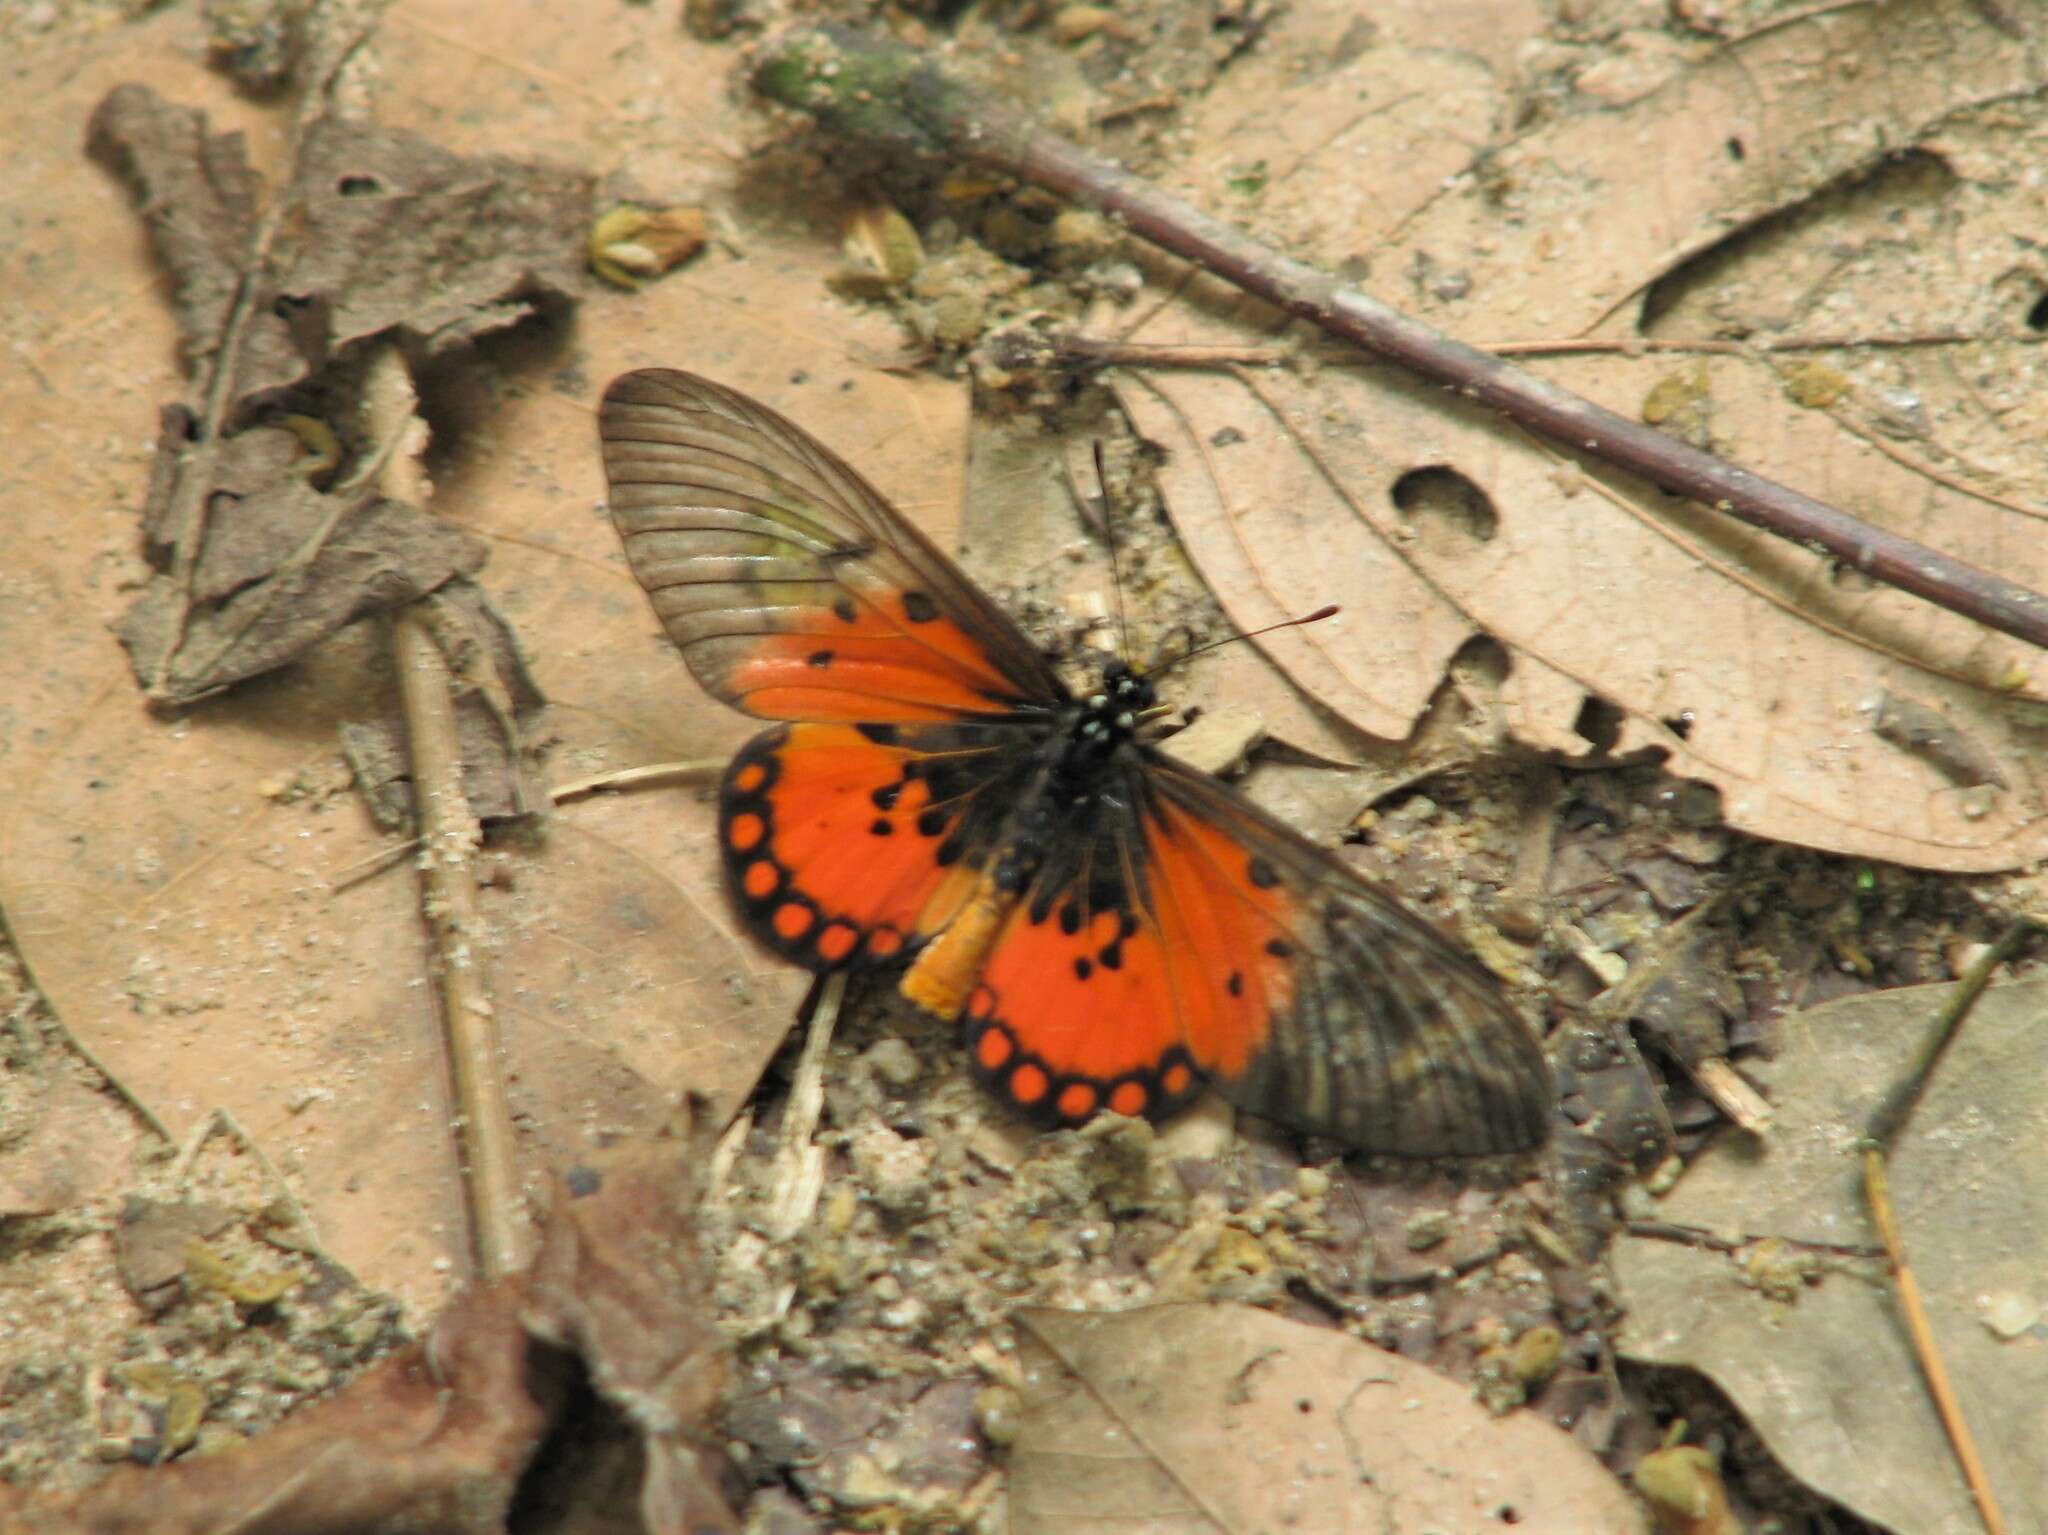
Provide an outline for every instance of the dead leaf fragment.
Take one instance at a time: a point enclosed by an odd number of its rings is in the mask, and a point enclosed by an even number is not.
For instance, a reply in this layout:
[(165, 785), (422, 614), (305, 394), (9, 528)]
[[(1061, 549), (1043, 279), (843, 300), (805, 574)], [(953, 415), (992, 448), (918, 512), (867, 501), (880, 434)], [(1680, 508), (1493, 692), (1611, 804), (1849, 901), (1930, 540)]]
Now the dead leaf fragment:
[(1888, 690), (1880, 696), (1870, 727), (1880, 738), (1925, 759), (1957, 786), (1966, 788), (1989, 784), (2005, 790), (2011, 786), (1994, 759), (1982, 744), (1934, 708)]
[(1717, 1458), (1705, 1447), (1678, 1445), (1658, 1449), (1641, 1458), (1630, 1475), (1634, 1486), (1651, 1507), (1661, 1529), (1668, 1535), (1741, 1535), (1741, 1528), (1728, 1504)]
[(631, 203), (619, 205), (601, 216), (592, 226), (587, 242), (590, 268), (597, 276), (619, 288), (635, 289), (646, 279), (658, 276), (694, 256), (709, 239), (709, 220), (702, 207), (647, 208)]
[(488, 552), (476, 538), (411, 506), (362, 489), (343, 495), (326, 495), (295, 479), (283, 479), (243, 497), (217, 490), (200, 559), (187, 589), (167, 570), (154, 578), (123, 620), (119, 633), (138, 677), (156, 683), (158, 696), (174, 704), (191, 703), (291, 660), (360, 617), (414, 600), (451, 579), (481, 569)]
[[(363, 614), (407, 602), (484, 563), (482, 544), (360, 484), (327, 496), (310, 485), (313, 470), (338, 465), (343, 447), (323, 423), (326, 447), (294, 470), (305, 427), (235, 429), (294, 385), (316, 384), (374, 338), (396, 343), (416, 369), (550, 306), (566, 306), (577, 284), (574, 251), (592, 188), (586, 173), (494, 157), (461, 158), (414, 134), (330, 115), (309, 124), (280, 207), (266, 210), (237, 135), (209, 136), (204, 114), (168, 104), (145, 87), (125, 85), (110, 93), (92, 118), (91, 147), (125, 176), (145, 213), (158, 257), (172, 277), (188, 370), (202, 382), (224, 346), (234, 377), (218, 421), (178, 406), (165, 411), (144, 521), (148, 552), (162, 574), (142, 594), (121, 628), (137, 673), (157, 700), (184, 705), (284, 663)], [(352, 449), (374, 455), (388, 446), (371, 442)]]
[[(603, 1395), (623, 1416), (645, 1464), (637, 1527), (655, 1535), (719, 1535), (741, 1528), (725, 1498), (709, 1419), (725, 1380), (725, 1346), (712, 1320), (695, 1244), (696, 1179), (705, 1148), (688, 1139), (632, 1142), (562, 1174), (540, 1256), (531, 1272), (465, 1292), (448, 1307), (425, 1340), (386, 1357), (335, 1396), (311, 1405), (260, 1438), (149, 1470), (125, 1467), (83, 1492), (45, 1497), (0, 1483), (0, 1535), (129, 1535), (142, 1508), (152, 1535), (207, 1535), (229, 1528), (255, 1535), (429, 1529), (451, 1535), (496, 1535), (546, 1435), (559, 1425), (566, 1441), (551, 1465), (549, 1494), (580, 1484), (593, 1521), (535, 1527), (624, 1528), (627, 1511), (598, 1504), (610, 1488), (607, 1444), (588, 1422), (559, 1422), (571, 1379), (559, 1348), (576, 1351)], [(173, 1363), (144, 1360), (123, 1365), (118, 1378), (153, 1430), (140, 1448), (158, 1461), (193, 1442), (207, 1406), (204, 1390)], [(160, 1207), (136, 1215), (169, 1230), (199, 1222), (198, 1207)]]
[[(170, 280), (183, 360), (189, 374), (197, 375), (219, 346), (256, 230), (263, 184), (248, 162), (241, 133), (210, 134), (205, 113), (167, 102), (146, 86), (131, 84), (115, 88), (95, 111), (87, 128), (88, 149), (126, 179), (149, 229), (153, 251)], [(289, 382), (299, 371), (298, 350), (285, 323), (266, 307), (252, 307), (237, 367), (235, 390), (240, 395)]]
[[(1345, 70), (1280, 77), (1249, 112), (1242, 94), (1191, 109), (1181, 176), (1216, 210), (1212, 168), (1251, 144), (1291, 146), (1262, 192), (1261, 231), (1292, 256), (1337, 273), (1369, 250), (1374, 287), (1457, 337), (1478, 343), (1570, 343), (1529, 365), (1560, 386), (1714, 448), (1739, 463), (2036, 590), (2048, 586), (2048, 552), (2030, 507), (2043, 499), (2038, 395), (2014, 384), (2032, 369), (1983, 273), (2038, 296), (2037, 262), (2012, 255), (2025, 201), (1993, 168), (1996, 138), (1955, 128), (1982, 113), (2022, 136), (2038, 132), (2045, 72), (2039, 51), (2016, 47), (1968, 0), (1936, 0), (1882, 21), (1865, 7), (1817, 7), (1687, 61), (1614, 108), (1588, 103), (1471, 153), (1468, 123), (1498, 121), (1512, 106), (1499, 85), (1379, 37)], [(2038, 699), (2008, 694), (2025, 648), (1830, 561), (1581, 462), (1576, 496), (1559, 487), (1560, 456), (1442, 390), (1330, 349), (1309, 370), (1125, 370), (1111, 384), (1140, 434), (1166, 452), (1160, 488), (1190, 556), (1237, 628), (1256, 629), (1335, 598), (1347, 605), (1337, 621), (1255, 642), (1315, 704), (1381, 741), (1409, 738), (1455, 654), (1481, 636), (1503, 651), (1502, 719), (1517, 745), (1566, 757), (1656, 756), (1677, 776), (1712, 787), (1731, 828), (1835, 851), (1958, 872), (2014, 868), (2048, 853)], [(1943, 348), (1830, 347), (1796, 378), (1802, 401), (1819, 404), (1836, 372), (1863, 398), (1910, 396), (1942, 461), (1970, 464), (1970, 482), (1879, 450), (1849, 412), (1791, 406), (1776, 362), (1727, 349), (1728, 335), (1799, 342), (1836, 314), (1883, 314), (1885, 332), (1970, 337)], [(1883, 689), (1923, 698), (1999, 767), (2012, 792), (1973, 795), (1934, 762), (1843, 726)], [(1178, 288), (1124, 339), (1159, 346), (1272, 346), (1284, 319), (1204, 277)], [(1403, 489), (1455, 474), (1493, 514), (1484, 537), (1403, 513)], [(1648, 340), (1707, 352), (1683, 361), (1633, 350)], [(1280, 20), (1276, 58), (1314, 18)], [(1398, 130), (1358, 102), (1401, 100)], [(1855, 56), (1869, 67), (1832, 71), (1821, 61)]]
[(305, 214), (305, 225), (277, 291), (312, 322), (298, 331), (312, 368), (322, 367), (353, 345), (378, 337), (398, 341), (415, 370), (478, 338), (518, 323), (548, 306), (567, 306), (579, 290), (578, 259), (594, 186), (586, 171), (500, 156), (461, 157), (412, 132), (329, 116), (309, 128), (288, 200)]
[[(1905, 1067), (1950, 988), (1937, 985), (1862, 995), (1816, 1007), (1780, 1023), (1781, 1054), (1748, 1066), (1771, 1093), (1777, 1114), (1769, 1140), (1727, 1136), (1710, 1146), (1660, 1205), (1659, 1220), (1753, 1243), (1735, 1253), (1634, 1236), (1616, 1243), (1614, 1265), (1627, 1307), (1619, 1349), (1637, 1362), (1687, 1366), (1711, 1376), (1792, 1476), (1898, 1535), (1942, 1535), (1976, 1527), (1976, 1516), (1897, 1316), (1882, 1257), (1856, 1258), (1844, 1251), (1873, 1246), (1855, 1150), (1875, 1104)], [(2037, 1172), (2048, 1152), (2048, 1090), (2037, 1067), (2048, 982), (2034, 979), (1987, 989), (1948, 1050), (1890, 1160), (1891, 1191), (1938, 1341), (1995, 1488), (2014, 1529), (2048, 1528), (2048, 1463), (2039, 1452), (2048, 1381), (2048, 1351), (2012, 1347), (1982, 1324), (1982, 1297), (2004, 1291), (2038, 1296), (2048, 1256), (2048, 1188)]]
[(1282, 1527), (1307, 1535), (1400, 1527), (1459, 1529), (1512, 1523), (1518, 1531), (1613, 1535), (1646, 1529), (1639, 1507), (1595, 1459), (1550, 1423), (1525, 1414), (1494, 1418), (1449, 1378), (1333, 1330), (1308, 1327), (1247, 1306), (1187, 1304), (1099, 1314), (1033, 1308), (1019, 1313), (1024, 1414), (1010, 1457), (1013, 1535), (1242, 1531)]
[(627, 1146), (615, 1155), (570, 1168), (555, 1179), (551, 1219), (531, 1276), (523, 1322), (533, 1335), (578, 1352), (598, 1390), (631, 1424), (646, 1460), (640, 1504), (645, 1529), (658, 1535), (715, 1535), (740, 1529), (719, 1486), (721, 1452), (710, 1425), (727, 1380), (728, 1354), (713, 1320), (694, 1225), (697, 1174), (708, 1159), (710, 1139), (680, 1137)]

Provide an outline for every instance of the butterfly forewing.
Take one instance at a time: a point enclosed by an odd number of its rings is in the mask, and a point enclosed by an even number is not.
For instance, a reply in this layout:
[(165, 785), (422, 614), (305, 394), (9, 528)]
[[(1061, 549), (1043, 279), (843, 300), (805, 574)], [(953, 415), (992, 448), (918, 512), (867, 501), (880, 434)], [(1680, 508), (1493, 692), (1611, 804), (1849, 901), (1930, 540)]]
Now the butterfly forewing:
[(633, 572), (700, 682), (717, 697), (768, 718), (896, 722), (988, 717), (1064, 702), (1064, 689), (1022, 631), (844, 462), (780, 415), (720, 385), (672, 370), (642, 370), (616, 378), (605, 394), (600, 424), (611, 511)]
[(1155, 755), (1146, 776), (1156, 901), (1168, 910), (1198, 902), (1238, 909), (1235, 939), (1203, 950), (1207, 973), (1259, 974), (1272, 1004), (1243, 1030), (1227, 1029), (1195, 1056), (1232, 1100), (1259, 1114), (1372, 1151), (1425, 1155), (1495, 1154), (1532, 1149), (1547, 1137), (1553, 1095), (1541, 1043), (1485, 971), (1440, 933), (1326, 851), (1306, 841), (1209, 776)]

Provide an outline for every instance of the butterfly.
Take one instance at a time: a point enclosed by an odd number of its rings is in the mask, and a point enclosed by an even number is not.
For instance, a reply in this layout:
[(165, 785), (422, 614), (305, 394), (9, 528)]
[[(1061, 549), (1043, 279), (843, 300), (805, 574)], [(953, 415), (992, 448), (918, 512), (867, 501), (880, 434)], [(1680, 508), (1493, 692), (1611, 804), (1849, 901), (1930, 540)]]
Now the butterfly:
[(728, 885), (748, 930), (771, 950), (815, 972), (896, 965), (901, 995), (940, 1019), (960, 1021), (973, 1071), (1000, 1096), (1044, 1124), (1076, 1126), (1103, 1110), (1159, 1118), (1186, 1104), (1209, 1082), (1246, 1110), (1366, 1150), (1418, 1155), (1492, 1154), (1532, 1149), (1545, 1140), (1554, 1101), (1542, 1045), (1483, 968), (1390, 895), (1211, 776), (1175, 761), (1149, 741), (1159, 710), (1152, 681), (1128, 664), (1109, 665), (1094, 690), (1077, 697), (1014, 620), (844, 461), (776, 412), (720, 384), (679, 371), (643, 369), (613, 380), (599, 412), (610, 508), (630, 567), (697, 680), (719, 700), (772, 723), (733, 757), (718, 795), (719, 838)]

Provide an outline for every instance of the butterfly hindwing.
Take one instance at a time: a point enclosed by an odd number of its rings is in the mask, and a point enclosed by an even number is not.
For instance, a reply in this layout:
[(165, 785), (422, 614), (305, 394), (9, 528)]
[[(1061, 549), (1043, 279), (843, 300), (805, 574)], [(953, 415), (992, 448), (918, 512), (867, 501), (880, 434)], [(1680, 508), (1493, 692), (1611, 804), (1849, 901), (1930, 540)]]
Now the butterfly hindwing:
[(1047, 1123), (1077, 1124), (1103, 1108), (1158, 1117), (1187, 1100), (1207, 1077), (1244, 1108), (1361, 1149), (1417, 1154), (1488, 1154), (1530, 1149), (1547, 1134), (1549, 1079), (1540, 1045), (1485, 973), (1433, 929), (1329, 854), (1265, 816), (1220, 782), (1149, 751), (1115, 769), (1123, 779), (1092, 827), (1080, 828), (1080, 853), (1047, 861), (1041, 881), (1010, 914), (963, 1013), (974, 1067), (1001, 1094)]
[(600, 408), (600, 427), (611, 511), (633, 572), (700, 682), (717, 697), (752, 714), (778, 719), (896, 722), (999, 716), (1019, 708), (1057, 706), (1067, 696), (1048, 666), (1015, 623), (843, 461), (781, 415), (722, 386), (673, 370), (640, 370), (614, 379)]
[(749, 741), (728, 768), (720, 793), (720, 838), (729, 886), (750, 929), (768, 946), (815, 971), (905, 956), (958, 910), (1003, 823), (1020, 774), (1028, 774), (1033, 758), (1030, 728), (1014, 724), (888, 725), (811, 722), (776, 726)]

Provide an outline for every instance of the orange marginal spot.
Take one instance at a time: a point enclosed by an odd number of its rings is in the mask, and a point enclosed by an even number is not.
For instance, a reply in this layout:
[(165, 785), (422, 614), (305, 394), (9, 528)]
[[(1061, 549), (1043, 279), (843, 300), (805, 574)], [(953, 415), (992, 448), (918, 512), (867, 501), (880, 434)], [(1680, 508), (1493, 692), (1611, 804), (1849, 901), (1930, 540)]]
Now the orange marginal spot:
[(1192, 1083), (1192, 1074), (1189, 1067), (1180, 1063), (1176, 1063), (1167, 1069), (1162, 1079), (1162, 1086), (1168, 1096), (1177, 1097), (1186, 1091)]
[(991, 1027), (984, 1031), (976, 1043), (975, 1052), (977, 1063), (984, 1069), (990, 1071), (998, 1070), (1009, 1061), (1015, 1050), (1014, 1041), (1007, 1031), (997, 1027)]
[(1008, 1089), (1012, 1097), (1021, 1104), (1035, 1104), (1044, 1097), (1050, 1086), (1046, 1073), (1036, 1065), (1026, 1064), (1018, 1068), (1008, 1080)]
[(984, 984), (976, 987), (970, 996), (966, 1011), (969, 1017), (976, 1020), (988, 1019), (994, 1011), (996, 998), (994, 992)]
[(794, 902), (786, 902), (775, 910), (771, 920), (774, 931), (785, 940), (794, 940), (802, 936), (813, 924), (816, 915), (810, 907)]
[(750, 851), (760, 843), (766, 832), (766, 824), (760, 816), (752, 813), (743, 813), (733, 818), (728, 830), (728, 839), (731, 846), (738, 851)]
[(865, 946), (868, 954), (878, 958), (884, 958), (894, 955), (901, 949), (903, 941), (901, 933), (892, 927), (883, 926), (875, 929), (867, 935)]
[(734, 775), (732, 782), (733, 789), (741, 793), (752, 793), (761, 787), (767, 776), (766, 768), (760, 762), (749, 762)]
[(1058, 1111), (1063, 1117), (1074, 1120), (1086, 1118), (1094, 1113), (1098, 1105), (1098, 1094), (1090, 1084), (1078, 1082), (1068, 1084), (1060, 1093), (1057, 1102)]
[(743, 891), (751, 898), (763, 900), (778, 888), (781, 878), (780, 872), (771, 859), (761, 858), (750, 863), (743, 873), (741, 881)]
[[(1127, 1080), (1112, 1090), (1107, 1107), (1116, 1112), (1127, 1116), (1136, 1117), (1143, 1115), (1149, 1096), (1141, 1083)], [(1185, 1075), (1185, 1068), (1175, 1068), (1181, 1070)]]
[(828, 961), (837, 962), (850, 954), (859, 942), (859, 935), (856, 929), (842, 922), (836, 922), (827, 926), (817, 937), (815, 946), (819, 954)]

